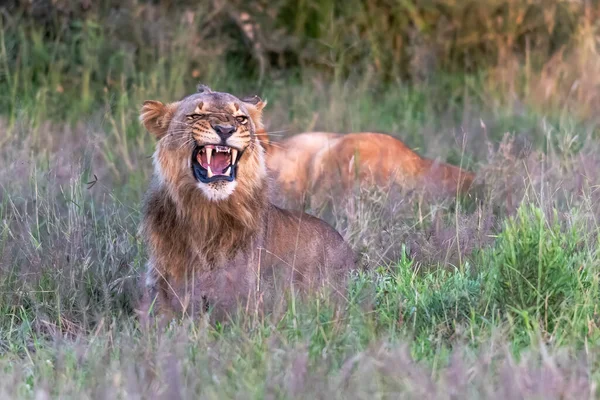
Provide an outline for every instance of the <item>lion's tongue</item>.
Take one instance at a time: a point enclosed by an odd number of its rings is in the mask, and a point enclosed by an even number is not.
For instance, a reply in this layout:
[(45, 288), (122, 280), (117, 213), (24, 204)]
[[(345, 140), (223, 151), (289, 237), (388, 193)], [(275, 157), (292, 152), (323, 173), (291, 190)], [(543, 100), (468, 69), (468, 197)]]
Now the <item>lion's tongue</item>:
[(202, 152), (198, 154), (198, 160), (204, 169), (208, 169), (209, 164), (213, 174), (218, 175), (222, 175), (229, 166), (230, 164), (230, 155), (229, 153), (213, 151), (210, 164), (207, 161), (206, 152)]

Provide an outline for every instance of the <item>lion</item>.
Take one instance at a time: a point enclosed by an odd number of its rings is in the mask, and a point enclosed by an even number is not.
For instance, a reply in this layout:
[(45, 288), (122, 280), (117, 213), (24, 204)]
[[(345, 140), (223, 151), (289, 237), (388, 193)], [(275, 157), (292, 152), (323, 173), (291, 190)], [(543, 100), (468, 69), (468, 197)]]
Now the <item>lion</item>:
[(241, 99), (231, 94), (213, 91), (205, 86), (199, 86), (198, 92), (173, 103), (164, 104), (158, 101), (145, 101), (141, 110), (140, 119), (143, 125), (158, 141), (153, 157), (154, 173), (144, 200), (141, 232), (148, 248), (149, 258), (146, 282), (158, 313), (171, 318), (178, 315), (193, 315), (208, 310), (219, 319), (230, 316), (237, 306), (256, 307), (273, 298), (275, 286), (308, 289), (326, 286), (339, 293), (344, 287), (344, 279), (356, 263), (355, 254), (339, 233), (324, 221), (304, 213), (281, 209), (269, 201), (265, 152), (257, 133), (263, 129), (262, 111), (267, 103), (257, 96)]
[(296, 135), (276, 143), (266, 140), (268, 169), (281, 191), (289, 207), (299, 207), (305, 204), (306, 197), (310, 197), (312, 207), (318, 206), (336, 189), (346, 193), (357, 183), (362, 186), (388, 187), (391, 183), (408, 190), (427, 189), (447, 195), (465, 194), (475, 181), (475, 173), (452, 165), (438, 162), (422, 157), (399, 140), (387, 134), (368, 132), (343, 134), (326, 132), (309, 132)]

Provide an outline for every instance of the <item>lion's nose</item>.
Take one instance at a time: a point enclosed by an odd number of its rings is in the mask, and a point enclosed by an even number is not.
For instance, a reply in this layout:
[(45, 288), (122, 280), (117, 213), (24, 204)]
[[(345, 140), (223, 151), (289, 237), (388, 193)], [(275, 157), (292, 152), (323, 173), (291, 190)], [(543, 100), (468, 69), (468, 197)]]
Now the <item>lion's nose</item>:
[(234, 126), (230, 125), (214, 125), (213, 128), (217, 134), (221, 137), (222, 141), (227, 139), (234, 133), (236, 129)]

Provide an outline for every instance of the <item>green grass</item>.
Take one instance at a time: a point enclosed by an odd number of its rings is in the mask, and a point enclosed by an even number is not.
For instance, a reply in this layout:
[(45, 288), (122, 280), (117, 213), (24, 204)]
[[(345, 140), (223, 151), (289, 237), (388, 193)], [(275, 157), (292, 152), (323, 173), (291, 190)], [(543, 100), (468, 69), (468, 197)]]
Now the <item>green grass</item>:
[[(185, 10), (169, 13), (160, 3), (157, 14), (146, 14), (146, 5), (126, 4), (125, 10), (141, 10), (134, 25), (129, 18), (108, 20), (106, 3), (80, 19), (57, 14), (43, 23), (24, 13), (2, 16), (0, 51), (0, 398), (391, 398), (596, 398), (600, 349), (599, 284), (600, 161), (596, 118), (572, 110), (593, 104), (594, 65), (586, 63), (595, 50), (556, 64), (557, 75), (545, 74), (549, 98), (543, 98), (527, 64), (504, 76), (506, 64), (489, 61), (506, 44), (498, 40), (488, 54), (484, 43), (452, 42), (442, 63), (425, 80), (407, 79), (404, 61), (394, 64), (394, 43), (385, 41), (377, 26), (396, 20), (398, 37), (405, 37), (410, 21), (420, 21), (421, 34), (433, 32), (440, 10), (456, 17), (462, 9), (414, 7), (404, 1), (390, 21), (383, 18), (384, 5), (368, 12), (337, 11), (337, 3), (305, 1), (284, 5), (274, 24), (293, 31), (301, 43), (284, 54), (283, 68), (273, 61), (260, 82), (256, 67), (224, 23), (222, 30), (209, 24), (211, 13), (195, 8), (194, 23), (180, 22)], [(327, 217), (358, 252), (367, 269), (352, 274), (344, 307), (336, 309), (325, 295), (293, 300), (266, 315), (241, 313), (226, 324), (211, 325), (202, 320), (181, 320), (161, 331), (135, 312), (143, 292), (139, 280), (147, 255), (138, 235), (140, 201), (150, 177), (153, 140), (137, 123), (138, 108), (144, 99), (175, 100), (194, 90), (198, 79), (218, 90), (240, 94), (258, 93), (270, 101), (264, 115), (275, 140), (305, 130), (357, 131), (370, 130), (393, 133), (424, 155), (468, 166), (485, 182), (482, 199), (423, 200), (415, 193), (367, 191), (340, 203)], [(452, 57), (460, 48), (482, 67), (473, 71)], [(365, 29), (340, 37), (340, 21), (353, 21)], [(581, 83), (564, 96), (568, 76), (577, 76)], [(315, 41), (330, 48), (330, 53), (314, 50)], [(175, 20), (177, 29), (164, 29), (164, 22)], [(144, 24), (162, 34), (153, 37)], [(456, 37), (468, 37), (465, 25)], [(495, 31), (481, 41), (499, 37)], [(311, 60), (297, 49), (317, 56)], [(564, 23), (552, 29), (572, 29)]]

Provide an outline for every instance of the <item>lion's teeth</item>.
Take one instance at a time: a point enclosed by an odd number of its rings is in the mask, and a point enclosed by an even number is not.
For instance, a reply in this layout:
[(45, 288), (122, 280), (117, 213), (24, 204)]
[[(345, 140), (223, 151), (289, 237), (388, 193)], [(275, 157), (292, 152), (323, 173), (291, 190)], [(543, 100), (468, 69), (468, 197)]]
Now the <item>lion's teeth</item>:
[(231, 149), (231, 164), (235, 164), (235, 163), (237, 159), (238, 150), (236, 149)]
[(209, 166), (211, 162), (211, 158), (213, 149), (209, 147), (207, 148), (206, 149), (206, 155), (207, 163)]
[(207, 174), (208, 178), (209, 178), (213, 177), (213, 173), (209, 164), (207, 167)]
[(224, 173), (225, 176), (230, 176), (231, 166), (227, 168)]

